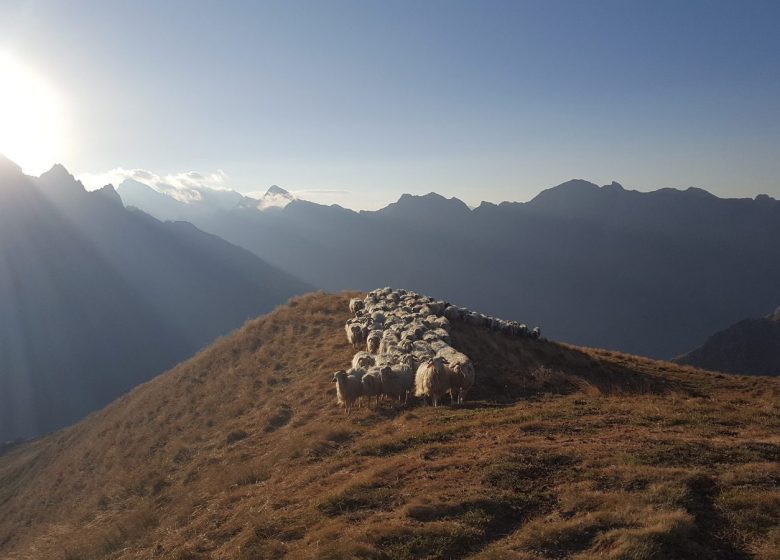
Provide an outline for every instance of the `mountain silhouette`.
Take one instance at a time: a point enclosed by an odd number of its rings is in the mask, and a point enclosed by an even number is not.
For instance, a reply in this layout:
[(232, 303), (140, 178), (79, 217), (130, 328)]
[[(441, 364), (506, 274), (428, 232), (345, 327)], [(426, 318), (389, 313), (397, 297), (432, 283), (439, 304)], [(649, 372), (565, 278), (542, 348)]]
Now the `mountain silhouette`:
[(311, 290), (310, 286), (266, 263), (254, 255), (188, 223), (163, 223), (137, 209), (126, 209), (111, 186), (89, 193), (61, 166), (55, 166), (39, 178), (28, 177), (7, 160), (0, 160), (0, 441), (33, 436), (66, 425), (185, 358), (214, 339), (296, 294)]
[(528, 203), (484, 203), (472, 210), (461, 201), (432, 193), (423, 196), (403, 195), (398, 201), (378, 211), (357, 211), (296, 200), (277, 212), (262, 212), (250, 207), (185, 217), (201, 228), (249, 250), (278, 267), (327, 290), (366, 289), (379, 285), (404, 285), (421, 292), (438, 293), (449, 300), (544, 327), (554, 338), (582, 345), (603, 347), (668, 359), (695, 346), (709, 334), (772, 306), (780, 297), (780, 203), (765, 195), (750, 199), (721, 199), (697, 187), (681, 190), (666, 188), (651, 192), (632, 191), (615, 182), (601, 187), (585, 180), (573, 180), (543, 191)]
[(673, 360), (678, 363), (716, 371), (748, 375), (780, 375), (780, 307), (772, 314), (763, 318), (745, 319), (709, 337), (702, 346)]

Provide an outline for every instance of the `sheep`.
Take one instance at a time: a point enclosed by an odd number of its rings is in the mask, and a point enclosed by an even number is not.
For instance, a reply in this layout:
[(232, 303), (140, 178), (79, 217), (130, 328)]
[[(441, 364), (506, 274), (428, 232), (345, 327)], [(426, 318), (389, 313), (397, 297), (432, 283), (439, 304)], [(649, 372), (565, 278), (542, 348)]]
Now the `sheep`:
[(437, 317), (435, 321), (433, 326), (436, 328), (445, 329), (448, 333), (451, 329), (451, 324), (449, 320), (445, 317), (441, 316), (442, 317)]
[(439, 350), (438, 350), (435, 356), (437, 358), (441, 358), (451, 364), (463, 362), (469, 360), (468, 356), (456, 350), (450, 346), (448, 346)]
[(401, 334), (400, 343), (402, 345), (411, 345), (416, 339), (414, 333), (410, 331), (405, 331)]
[[(451, 346), (450, 332), (453, 321), (459, 321), (509, 335), (541, 338), (541, 330), (537, 327), (530, 331), (526, 325), (489, 316), (406, 290), (396, 290), (386, 287), (370, 291), (364, 299), (350, 298), (349, 309), (355, 316), (346, 322), (345, 329), (349, 342), (356, 346), (365, 343), (367, 348), (356, 353), (352, 360), (352, 369), (334, 373), (334, 382), (339, 383), (345, 391), (338, 391), (339, 403), (344, 404), (348, 415), (359, 396), (365, 396), (369, 404), (373, 396), (378, 401), (380, 395), (391, 396), (399, 399), (413, 390), (419, 396), (430, 397), (433, 405), (437, 407), (443, 394), (449, 393), (453, 403), (462, 404), (468, 391), (475, 382), (475, 367), (468, 357)], [(353, 396), (349, 397), (350, 383)]]
[(450, 336), (447, 330), (440, 328), (436, 328), (429, 332), (435, 336), (435, 337), (444, 341), (448, 343), (450, 342)]
[(385, 321), (385, 314), (381, 311), (378, 310), (373, 312), (371, 316), (372, 320), (375, 325), (383, 325)]
[(469, 312), (465, 317), (465, 322), (470, 325), (481, 326), (481, 319), (479, 314), (475, 312)]
[(462, 404), (468, 391), (473, 385), (475, 381), (475, 371), (472, 363), (467, 357), (464, 361), (453, 363), (446, 362), (446, 368), (450, 376), (450, 387), (449, 391), (452, 403)]
[(355, 323), (347, 323), (345, 326), (346, 333), (348, 342), (354, 346), (357, 346), (362, 343), (363, 339), (363, 331), (360, 325)]
[(398, 365), (406, 366), (410, 369), (412, 373), (412, 378), (414, 375), (421, 362), (416, 359), (412, 354), (408, 353), (406, 354), (401, 354), (396, 360)]
[(354, 314), (363, 309), (365, 305), (364, 301), (358, 298), (351, 298), (349, 302), (349, 311)]
[(361, 351), (354, 355), (352, 362), (352, 368), (364, 368), (369, 367), (375, 365), (375, 357), (367, 352)]
[(429, 343), (429, 344), (434, 341), (439, 340), (440, 340), (440, 338), (436, 333), (432, 331), (427, 331), (423, 336), (423, 341)]
[(419, 397), (430, 397), (432, 401), (433, 406), (437, 408), (440, 397), (449, 391), (450, 387), (450, 373), (445, 369), (444, 360), (440, 358), (434, 358), (423, 363), (417, 368), (415, 379), (415, 395)]
[(466, 310), (457, 306), (452, 305), (445, 308), (444, 313), (444, 317), (451, 321), (459, 321), (463, 320), (466, 314)]
[(447, 305), (444, 301), (435, 301), (428, 303), (428, 306), (434, 315), (441, 315), (444, 311)]
[(395, 367), (387, 366), (383, 367), (380, 371), (380, 378), (382, 382), (382, 388), (383, 394), (389, 397), (393, 397), (400, 401), (403, 398), (405, 404), (408, 399), (408, 393), (412, 390), (414, 383), (413, 369), (405, 365), (396, 365)]
[(378, 406), (379, 397), (382, 393), (382, 382), (379, 374), (380, 370), (378, 368), (374, 367), (362, 376), (361, 382), (362, 384), (362, 394), (367, 400), (368, 406), (370, 409), (371, 402), (371, 398), (374, 397)]
[(379, 355), (388, 355), (399, 351), (399, 343), (392, 339), (382, 339), (379, 348)]
[(382, 337), (382, 330), (371, 330), (366, 339), (368, 353), (372, 354), (376, 354), (378, 351), (381, 343)]
[(362, 394), (362, 383), (360, 378), (355, 375), (349, 375), (343, 370), (335, 371), (332, 382), (337, 384), (337, 403), (344, 406), (347, 416), (351, 415), (351, 410), (355, 402)]

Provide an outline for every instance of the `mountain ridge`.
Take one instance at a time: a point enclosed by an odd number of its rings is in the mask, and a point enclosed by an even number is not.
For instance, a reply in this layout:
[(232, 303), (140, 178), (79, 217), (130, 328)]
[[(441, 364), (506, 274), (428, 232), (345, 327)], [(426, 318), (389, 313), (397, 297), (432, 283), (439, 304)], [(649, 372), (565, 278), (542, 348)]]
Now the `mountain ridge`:
[(311, 290), (311, 286), (281, 271), (247, 251), (188, 224), (161, 222), (140, 210), (124, 208), (109, 191), (88, 192), (61, 165), (38, 179), (27, 176), (5, 165), (0, 174), (0, 348), (0, 441), (39, 435), (72, 422), (139, 383), (168, 368), (217, 337), (239, 326), (247, 319), (287, 300), (290, 296)]
[[(780, 282), (780, 248), (769, 240), (780, 237), (780, 203), (766, 196), (756, 199), (723, 199), (693, 191), (666, 190), (644, 193), (613, 184), (602, 187), (576, 179), (560, 190), (553, 187), (528, 203), (483, 204), (472, 210), (461, 201), (433, 194), (419, 196), (408, 194), (380, 211), (359, 211), (297, 200), (272, 213), (244, 209), (203, 218), (191, 217), (196, 225), (249, 250), (277, 266), (328, 290), (365, 289), (387, 283), (406, 286), (497, 313), (507, 310), (536, 324), (552, 325), (554, 337), (578, 344), (611, 348), (668, 359), (689, 349), (714, 330), (762, 311), (777, 301)], [(729, 288), (735, 285), (746, 286), (737, 293)], [(598, 324), (589, 318), (603, 317)], [(577, 191), (573, 199), (566, 192)]]
[(674, 362), (712, 370), (745, 375), (780, 375), (780, 309), (764, 317), (742, 320), (708, 337), (702, 345), (687, 353), (674, 358)]

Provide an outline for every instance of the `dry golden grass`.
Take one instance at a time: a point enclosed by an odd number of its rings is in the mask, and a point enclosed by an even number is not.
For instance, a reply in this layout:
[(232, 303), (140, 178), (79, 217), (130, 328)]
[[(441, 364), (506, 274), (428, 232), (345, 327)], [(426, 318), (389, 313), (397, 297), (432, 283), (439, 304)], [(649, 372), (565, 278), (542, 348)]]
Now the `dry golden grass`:
[(385, 403), (377, 410), (357, 409), (349, 419), (337, 408), (330, 373), (347, 365), (353, 352), (342, 335), (349, 295), (310, 294), (252, 322), (175, 369), (142, 386), (77, 425), (12, 450), (0, 457), (0, 558), (82, 560), (102, 558), (143, 559), (373, 558), (380, 559), (440, 558), (521, 559), (779, 558), (780, 548), (780, 382), (776, 379), (721, 375), (617, 353), (512, 338), (464, 325), (454, 327), (453, 341), (476, 361), (478, 384), (464, 407), (397, 406)]

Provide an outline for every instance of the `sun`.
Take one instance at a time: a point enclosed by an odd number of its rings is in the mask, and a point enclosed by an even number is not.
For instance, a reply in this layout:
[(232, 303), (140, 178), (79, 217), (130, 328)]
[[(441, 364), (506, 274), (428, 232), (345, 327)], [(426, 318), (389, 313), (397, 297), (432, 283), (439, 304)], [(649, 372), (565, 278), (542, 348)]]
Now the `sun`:
[(0, 153), (21, 166), (25, 173), (37, 175), (46, 170), (63, 158), (65, 146), (65, 136), (63, 126), (63, 115), (61, 98), (48, 82), (10, 54), (0, 52)]

